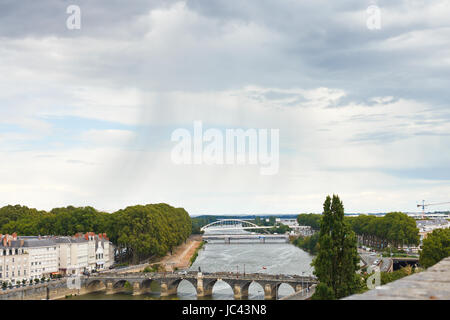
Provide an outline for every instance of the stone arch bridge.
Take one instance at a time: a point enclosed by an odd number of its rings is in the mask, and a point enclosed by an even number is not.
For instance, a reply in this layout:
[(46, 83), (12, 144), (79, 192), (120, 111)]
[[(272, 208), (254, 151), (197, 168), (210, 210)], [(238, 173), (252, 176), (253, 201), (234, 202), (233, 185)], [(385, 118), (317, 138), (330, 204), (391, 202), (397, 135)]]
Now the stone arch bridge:
[(159, 285), (161, 289), (161, 296), (165, 296), (176, 295), (179, 283), (184, 280), (188, 281), (195, 287), (198, 297), (211, 296), (214, 286), (217, 281), (221, 280), (230, 285), (234, 293), (235, 299), (248, 299), (248, 290), (251, 283), (256, 282), (264, 289), (264, 299), (276, 299), (278, 289), (281, 284), (288, 284), (297, 292), (309, 287), (318, 282), (315, 278), (306, 276), (276, 275), (261, 274), (255, 273), (251, 274), (221, 273), (203, 273), (191, 272), (186, 274), (158, 273), (134, 273), (112, 274), (103, 274), (81, 278), (81, 284), (85, 292), (101, 291), (106, 290), (106, 294), (112, 294), (126, 290), (126, 283), (132, 286), (134, 296), (150, 291), (150, 286), (152, 282), (156, 281)]

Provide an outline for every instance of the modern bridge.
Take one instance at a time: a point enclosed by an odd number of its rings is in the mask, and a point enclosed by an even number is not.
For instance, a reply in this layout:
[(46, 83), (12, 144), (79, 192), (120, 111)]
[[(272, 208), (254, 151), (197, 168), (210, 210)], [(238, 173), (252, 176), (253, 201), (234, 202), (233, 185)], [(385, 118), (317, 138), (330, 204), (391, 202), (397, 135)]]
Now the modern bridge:
[(316, 278), (307, 276), (287, 275), (274, 275), (255, 273), (248, 274), (223, 272), (213, 273), (204, 273), (190, 272), (186, 274), (164, 273), (135, 273), (113, 274), (101, 274), (94, 276), (86, 277), (82, 277), (81, 282), (84, 292), (105, 291), (109, 294), (125, 291), (127, 282), (133, 289), (133, 295), (138, 295), (150, 291), (151, 282), (157, 282), (161, 288), (160, 295), (163, 297), (177, 294), (178, 286), (181, 281), (185, 280), (189, 282), (195, 287), (198, 297), (211, 296), (214, 286), (217, 281), (221, 280), (230, 285), (233, 291), (235, 299), (247, 299), (249, 286), (254, 282), (259, 284), (264, 290), (264, 299), (276, 299), (278, 296), (278, 289), (281, 284), (289, 284), (297, 293), (305, 288), (308, 288), (317, 283)]
[[(282, 234), (268, 234), (266, 229), (274, 228), (274, 226), (259, 226), (249, 221), (241, 219), (222, 219), (217, 221), (216, 221), (202, 227), (201, 230), (205, 232), (202, 238), (206, 241), (217, 240), (221, 240), (228, 244), (230, 244), (233, 240), (237, 240), (242, 243), (242, 240), (259, 240), (260, 243), (264, 243), (276, 240), (282, 240), (285, 242), (289, 242), (289, 236)], [(249, 231), (252, 230), (260, 230), (265, 233), (246, 232), (236, 233), (236, 231)]]
[[(259, 240), (260, 243), (266, 243), (275, 240), (282, 240), (285, 242), (289, 242), (289, 236), (283, 234), (277, 235), (279, 234), (252, 234), (217, 234), (203, 235), (202, 238), (204, 241), (217, 240), (223, 240), (227, 244), (231, 244), (232, 240), (236, 240), (242, 243), (242, 240)], [(279, 241), (276, 243), (280, 243)]]
[(274, 226), (259, 226), (254, 223), (241, 219), (221, 219), (211, 223), (204, 226), (199, 230), (204, 231), (234, 231), (239, 230), (270, 229)]

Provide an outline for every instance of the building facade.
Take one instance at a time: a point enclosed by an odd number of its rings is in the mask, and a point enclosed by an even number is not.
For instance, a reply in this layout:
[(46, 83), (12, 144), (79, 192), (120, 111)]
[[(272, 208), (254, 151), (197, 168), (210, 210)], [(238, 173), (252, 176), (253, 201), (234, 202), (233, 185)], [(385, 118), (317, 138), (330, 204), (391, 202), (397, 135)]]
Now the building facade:
[(73, 236), (24, 236), (18, 237), (15, 233), (11, 235), (0, 235), (0, 280), (2, 283), (19, 284), (24, 280), (28, 282), (43, 278), (48, 278), (55, 274), (70, 275), (80, 275), (84, 272), (89, 271), (99, 271), (107, 269), (114, 263), (114, 247), (105, 234), (96, 234), (90, 232), (83, 234), (79, 233)]

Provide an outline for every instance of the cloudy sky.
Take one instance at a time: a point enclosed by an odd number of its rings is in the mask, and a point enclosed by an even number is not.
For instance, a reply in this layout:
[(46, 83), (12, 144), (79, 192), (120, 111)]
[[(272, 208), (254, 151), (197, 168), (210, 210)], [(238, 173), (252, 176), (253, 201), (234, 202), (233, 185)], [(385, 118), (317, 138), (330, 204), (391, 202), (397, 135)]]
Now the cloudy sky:
[[(42, 209), (70, 205), (91, 205), (102, 210), (113, 211), (129, 205), (164, 202), (184, 208), (191, 214), (238, 214), (320, 212), (326, 194), (338, 193), (342, 199), (347, 212), (417, 211), (416, 204), (423, 199), (430, 202), (450, 201), (450, 4), (449, 0), (373, 1), (228, 0), (156, 1), (28, 0), (0, 0), (0, 205), (21, 204)], [(258, 165), (177, 165), (171, 161), (171, 133), (178, 128), (192, 129), (194, 120), (200, 120), (205, 128), (279, 129), (280, 148), (279, 173), (261, 176)], [(67, 7), (73, 3), (81, 8), (81, 29), (69, 30), (66, 25)], [(369, 29), (367, 8), (375, 3), (380, 9), (381, 29)]]

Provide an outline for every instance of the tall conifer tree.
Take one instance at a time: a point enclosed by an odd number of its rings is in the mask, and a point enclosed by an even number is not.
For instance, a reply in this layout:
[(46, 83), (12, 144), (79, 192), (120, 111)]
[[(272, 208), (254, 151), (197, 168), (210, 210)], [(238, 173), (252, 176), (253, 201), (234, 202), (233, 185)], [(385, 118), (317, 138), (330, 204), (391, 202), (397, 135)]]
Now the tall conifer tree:
[(333, 195), (333, 197), (327, 196), (324, 205), (324, 210), (320, 228), (319, 241), (319, 250), (317, 255), (312, 264), (315, 269), (314, 273), (318, 278), (320, 282), (312, 299), (338, 299), (349, 295), (357, 291), (359, 285), (359, 279), (356, 273), (359, 261), (357, 250), (357, 242), (355, 234), (344, 220), (344, 208), (342, 203), (337, 195)]

